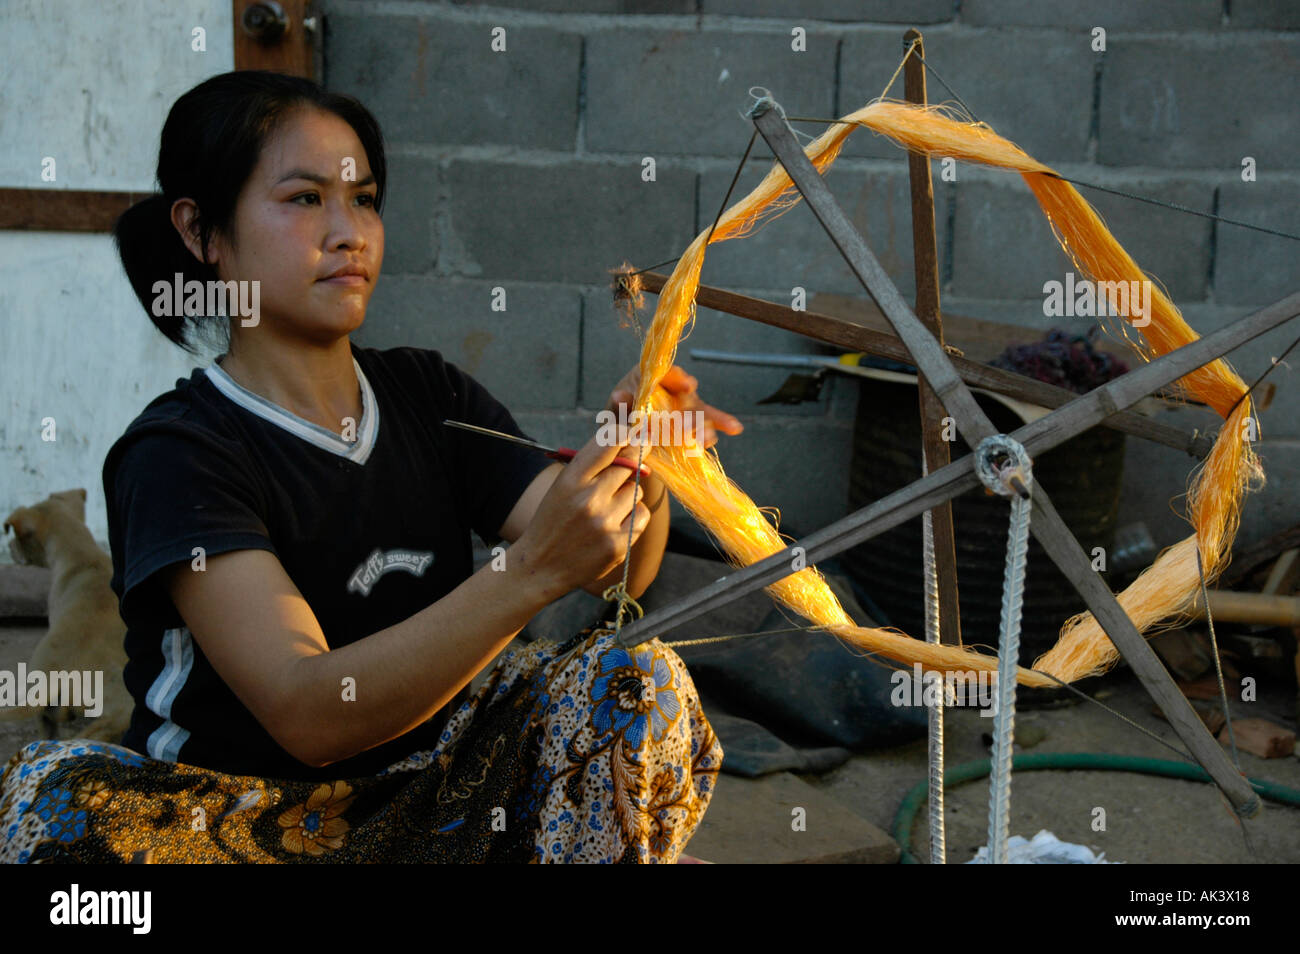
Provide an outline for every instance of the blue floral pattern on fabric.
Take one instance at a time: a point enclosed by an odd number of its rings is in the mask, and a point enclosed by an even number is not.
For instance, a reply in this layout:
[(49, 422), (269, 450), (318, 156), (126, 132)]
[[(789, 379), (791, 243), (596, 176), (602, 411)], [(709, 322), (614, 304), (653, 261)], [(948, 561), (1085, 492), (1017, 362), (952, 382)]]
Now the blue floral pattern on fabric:
[(449, 719), (436, 749), (415, 752), (374, 776), (321, 783), (240, 776), (149, 758), (124, 747), (87, 740), (37, 741), (18, 751), (0, 773), (0, 861), (131, 861), (146, 847), (155, 862), (256, 862), (539, 861), (548, 863), (673, 862), (681, 854), (708, 806), (723, 756), (684, 664), (670, 649), (653, 640), (631, 651), (621, 648), (610, 630), (588, 629), (563, 645), (542, 641), (505, 655), (476, 694)]
[(645, 741), (648, 728), (652, 740), (657, 743), (680, 713), (681, 709), (667, 663), (661, 656), (642, 646), (632, 653), (620, 647), (610, 648), (599, 659), (600, 675), (593, 681), (591, 693), (596, 706), (593, 721), (598, 733), (613, 732), (624, 733), (624, 739), (632, 749), (640, 749)]

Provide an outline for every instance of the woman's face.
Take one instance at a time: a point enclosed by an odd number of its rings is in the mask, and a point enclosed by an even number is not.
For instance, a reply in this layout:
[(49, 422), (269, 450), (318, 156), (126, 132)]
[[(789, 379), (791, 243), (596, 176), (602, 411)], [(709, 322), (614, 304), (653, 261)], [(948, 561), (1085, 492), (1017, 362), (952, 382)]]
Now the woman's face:
[[(232, 317), (242, 336), (269, 329), (273, 334), (329, 343), (361, 326), (381, 266), (384, 248), (384, 228), (374, 204), (376, 190), (366, 152), (351, 126), (336, 115), (305, 107), (287, 116), (266, 142), (260, 158), (238, 199), (233, 224), (233, 245), (220, 236), (214, 236), (218, 275), (223, 280), (260, 281), (259, 322), (255, 327)], [(366, 275), (331, 279), (330, 274), (347, 265), (360, 265)]]

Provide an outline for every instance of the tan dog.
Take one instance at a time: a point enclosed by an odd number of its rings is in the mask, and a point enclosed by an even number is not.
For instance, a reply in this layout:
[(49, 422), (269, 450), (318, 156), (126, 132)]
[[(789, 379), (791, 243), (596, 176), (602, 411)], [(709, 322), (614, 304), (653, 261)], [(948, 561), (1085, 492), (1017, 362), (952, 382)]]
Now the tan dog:
[[(76, 736), (118, 743), (128, 726), (134, 703), (123, 682), (125, 626), (120, 616), (117, 598), (111, 588), (112, 567), (111, 558), (94, 540), (85, 522), (86, 490), (76, 489), (55, 493), (36, 506), (17, 508), (5, 521), (3, 530), (16, 532), (9, 549), (17, 562), (51, 568), (52, 577), (48, 603), (49, 630), (35, 648), (26, 672), (102, 673), (95, 702), (103, 708), (93, 723)], [(0, 707), (0, 719), (8, 720), (40, 716), (49, 738), (57, 738), (59, 724), (80, 717), (86, 707), (45, 705)]]

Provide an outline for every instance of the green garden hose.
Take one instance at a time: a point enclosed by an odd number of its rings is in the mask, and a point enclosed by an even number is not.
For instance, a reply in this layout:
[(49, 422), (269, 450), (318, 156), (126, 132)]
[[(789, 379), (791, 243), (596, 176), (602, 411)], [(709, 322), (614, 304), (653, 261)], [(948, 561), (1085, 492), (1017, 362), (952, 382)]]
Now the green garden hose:
[[(1202, 768), (1194, 764), (1141, 757), (1094, 753), (1039, 753), (1015, 755), (1013, 759), (1013, 772), (1044, 770), (1126, 771), (1186, 780), (1208, 782), (1211, 778)], [(905, 796), (895, 817), (892, 833), (901, 850), (900, 863), (907, 864), (919, 863), (909, 850), (916, 816), (927, 798), (928, 781), (920, 781)], [(944, 773), (945, 787), (986, 777), (991, 771), (990, 759), (980, 759), (955, 766)], [(1283, 804), (1300, 807), (1300, 791), (1270, 781), (1248, 778), (1253, 789), (1262, 797)]]

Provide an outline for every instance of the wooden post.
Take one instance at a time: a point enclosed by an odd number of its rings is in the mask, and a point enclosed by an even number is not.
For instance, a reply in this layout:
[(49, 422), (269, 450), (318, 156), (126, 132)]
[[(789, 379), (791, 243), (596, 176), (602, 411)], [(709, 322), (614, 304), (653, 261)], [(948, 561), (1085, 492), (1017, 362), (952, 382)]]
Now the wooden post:
[[(923, 515), (923, 568), (926, 641), (961, 646), (961, 641), (952, 500), (946, 500)], [(929, 158), (924, 154), (908, 151), (914, 255), (915, 311), (921, 322), (942, 346), (943, 334), (940, 311), (933, 186)], [(941, 692), (936, 704), (927, 708), (928, 780), (930, 863), (946, 864), (946, 810), (945, 805), (944, 700)], [(951, 463), (950, 447), (943, 437), (943, 407), (918, 367), (918, 397), (922, 447), (922, 475)], [(922, 35), (913, 28), (905, 33), (905, 99), (924, 106), (927, 102)]]
[[(939, 289), (933, 185), (929, 157), (916, 152), (908, 152), (917, 316), (942, 347), (944, 342), (939, 303)], [(952, 503), (946, 500), (930, 512), (939, 599), (940, 642), (950, 645), (962, 645)], [(942, 436), (942, 422), (945, 412), (924, 374), (918, 373), (918, 389), (923, 451), (926, 473), (951, 463), (950, 444)], [(904, 65), (905, 97), (909, 102), (925, 105), (927, 100), (922, 34), (911, 28), (904, 36), (905, 42), (914, 46)]]

